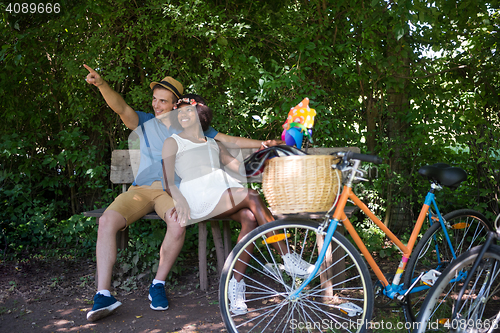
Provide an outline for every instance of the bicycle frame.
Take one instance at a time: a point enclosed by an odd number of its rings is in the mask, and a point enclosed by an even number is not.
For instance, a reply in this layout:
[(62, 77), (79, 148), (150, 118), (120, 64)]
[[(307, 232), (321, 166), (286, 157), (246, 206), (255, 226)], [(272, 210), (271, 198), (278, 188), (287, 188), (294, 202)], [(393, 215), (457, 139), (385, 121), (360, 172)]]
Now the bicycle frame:
[[(352, 190), (352, 182), (360, 162), (356, 160), (350, 178), (344, 187), (339, 199), (334, 213), (328, 227), (324, 244), (319, 254), (313, 271), (303, 284), (294, 292), (290, 296), (291, 299), (296, 298), (315, 276), (319, 270), (321, 265), (324, 260), (328, 246), (327, 240), (331, 239), (340, 221), (353, 239), (356, 245), (365, 258), (377, 277), (382, 283), (384, 287), (383, 294), (393, 299), (401, 294), (405, 295), (409, 292), (417, 292), (431, 287), (427, 286), (421, 286), (413, 288), (418, 280), (414, 282), (408, 290), (403, 290), (402, 284), (400, 284), (401, 278), (411, 254), (422, 226), (431, 206), (435, 209), (439, 221), (443, 230), (452, 254), (454, 258), (457, 258), (445, 226), (444, 220), (438, 208), (435, 198), (434, 190), (438, 187), (432, 183), (431, 188), (427, 195), (407, 245), (403, 244), (396, 235), (393, 234), (389, 228), (374, 215), (371, 211), (356, 195)], [(379, 227), (400, 250), (403, 254), (398, 268), (391, 284), (384, 275), (346, 215), (344, 211), (348, 198), (358, 207)]]

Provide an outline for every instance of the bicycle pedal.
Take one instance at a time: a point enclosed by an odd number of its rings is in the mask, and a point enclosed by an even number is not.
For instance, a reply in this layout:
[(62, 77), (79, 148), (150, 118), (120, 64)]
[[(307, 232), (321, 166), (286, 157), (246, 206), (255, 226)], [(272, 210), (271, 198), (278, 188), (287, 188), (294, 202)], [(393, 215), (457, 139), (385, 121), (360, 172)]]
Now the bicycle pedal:
[(427, 272), (423, 275), (421, 279), (422, 283), (428, 286), (432, 287), (435, 283), (441, 274), (442, 273), (436, 270), (432, 269), (431, 270)]
[(338, 307), (341, 312), (348, 315), (348, 316), (353, 317), (357, 315), (359, 315), (363, 313), (363, 309), (357, 305), (352, 303), (345, 303), (338, 306)]

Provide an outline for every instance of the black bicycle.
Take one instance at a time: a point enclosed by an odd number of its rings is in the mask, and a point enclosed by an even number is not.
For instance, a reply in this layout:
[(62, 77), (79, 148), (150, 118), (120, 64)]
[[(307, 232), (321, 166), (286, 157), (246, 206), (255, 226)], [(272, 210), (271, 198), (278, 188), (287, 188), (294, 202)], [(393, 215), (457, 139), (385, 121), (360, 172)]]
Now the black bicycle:
[(475, 333), (500, 332), (500, 246), (495, 244), (500, 238), (500, 214), (495, 221), (496, 232), (490, 231), (484, 244), (473, 248), (461, 255), (445, 269), (429, 292), (422, 306), (418, 319), (418, 327), (413, 330), (417, 333), (428, 332), (466, 332)]

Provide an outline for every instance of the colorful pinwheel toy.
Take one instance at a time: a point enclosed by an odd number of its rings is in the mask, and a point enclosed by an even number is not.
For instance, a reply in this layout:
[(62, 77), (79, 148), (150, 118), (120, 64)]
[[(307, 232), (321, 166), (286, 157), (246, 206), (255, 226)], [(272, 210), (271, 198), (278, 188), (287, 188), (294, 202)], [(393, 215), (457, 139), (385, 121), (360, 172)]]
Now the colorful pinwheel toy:
[(312, 128), (314, 124), (314, 118), (316, 114), (315, 110), (309, 107), (309, 99), (306, 97), (296, 106), (290, 109), (286, 122), (282, 125), (284, 129), (282, 135), (282, 140), (286, 142), (287, 145), (292, 146), (296, 145), (300, 150), (302, 145), (304, 134), (312, 144)]

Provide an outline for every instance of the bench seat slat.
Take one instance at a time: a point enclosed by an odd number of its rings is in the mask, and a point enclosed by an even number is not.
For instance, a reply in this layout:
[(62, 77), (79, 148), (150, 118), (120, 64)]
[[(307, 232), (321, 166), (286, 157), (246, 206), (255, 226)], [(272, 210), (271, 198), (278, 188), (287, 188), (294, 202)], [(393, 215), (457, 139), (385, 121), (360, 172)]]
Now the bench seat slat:
[[(320, 219), (324, 218), (324, 214), (327, 212), (320, 212), (316, 213), (307, 213), (289, 214), (285, 214), (275, 215), (275, 219), (293, 218), (306, 219)], [(102, 208), (82, 213), (85, 217), (101, 217), (104, 212), (106, 208)], [(345, 206), (345, 212), (347, 217), (350, 217), (358, 208), (354, 206)], [(156, 212), (151, 212), (142, 217), (142, 219), (160, 219)], [(206, 221), (229, 221), (232, 219), (224, 218), (211, 218)]]

